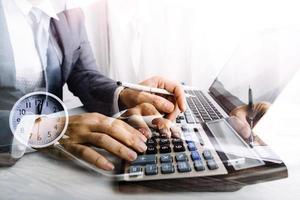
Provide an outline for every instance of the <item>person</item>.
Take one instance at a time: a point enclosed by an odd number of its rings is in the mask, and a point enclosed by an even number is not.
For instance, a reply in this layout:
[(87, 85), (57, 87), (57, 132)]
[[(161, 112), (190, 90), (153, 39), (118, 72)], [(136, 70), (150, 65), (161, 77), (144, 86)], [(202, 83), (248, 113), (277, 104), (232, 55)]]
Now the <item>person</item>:
[(9, 114), (15, 102), (27, 93), (43, 90), (62, 98), (64, 84), (67, 84), (69, 89), (75, 96), (79, 97), (88, 113), (70, 117), (68, 128), (66, 133), (69, 137), (68, 141), (62, 141), (68, 150), (78, 155), (84, 160), (104, 170), (112, 170), (115, 166), (105, 157), (86, 144), (90, 144), (104, 149), (126, 160), (131, 161), (135, 160), (138, 152), (146, 151), (145, 141), (152, 135), (147, 128), (143, 127), (139, 130), (120, 120), (109, 117), (120, 109), (128, 109), (127, 112), (142, 115), (148, 115), (164, 113), (166, 118), (154, 121), (160, 132), (170, 137), (169, 120), (174, 120), (179, 113), (184, 111), (186, 106), (184, 92), (180, 84), (158, 76), (152, 77), (139, 84), (166, 89), (175, 95), (172, 100), (157, 95), (118, 87), (115, 81), (101, 74), (98, 70), (87, 35), (85, 28), (83, 11), (78, 8), (66, 10), (66, 1), (60, 0), (0, 0), (0, 97), (0, 148), (2, 154), (6, 155), (0, 159), (1, 165), (13, 165), (17, 160), (9, 156), (13, 139), (13, 135), (9, 127)]

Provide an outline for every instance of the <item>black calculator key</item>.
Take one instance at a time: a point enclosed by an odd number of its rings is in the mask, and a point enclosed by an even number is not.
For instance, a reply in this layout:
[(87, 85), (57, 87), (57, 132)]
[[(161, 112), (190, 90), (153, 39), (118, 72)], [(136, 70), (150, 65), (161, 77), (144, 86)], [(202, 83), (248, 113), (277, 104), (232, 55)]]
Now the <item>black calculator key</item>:
[(197, 160), (195, 161), (194, 162), (194, 166), (196, 171), (201, 171), (205, 170), (205, 167), (202, 161), (201, 160)]
[(193, 161), (200, 160), (201, 160), (200, 154), (196, 151), (192, 151), (191, 153), (191, 157)]
[(188, 142), (188, 147), (189, 151), (196, 151), (197, 149), (197, 148), (194, 142), (193, 141), (189, 141), (191, 142)]
[(187, 132), (188, 130), (188, 128), (184, 125), (183, 124), (181, 128), (183, 132)]
[(148, 175), (156, 175), (158, 173), (158, 169), (156, 165), (154, 164), (149, 164), (145, 166), (145, 174)]
[(185, 146), (184, 148), (183, 144), (175, 144), (173, 149), (175, 153), (176, 152), (184, 152), (185, 150)]
[(142, 167), (140, 166), (130, 166), (129, 171), (130, 176), (136, 176), (140, 175), (140, 174), (142, 171)]
[(162, 138), (164, 139), (160, 139), (159, 144), (162, 145), (169, 145), (170, 143), (169, 139), (168, 139)]
[(166, 145), (162, 145), (164, 146), (160, 146), (160, 153), (170, 153), (171, 151), (171, 150), (170, 146)]
[(157, 152), (157, 148), (154, 146), (148, 146), (146, 152), (146, 154), (156, 154)]
[(173, 145), (178, 144), (183, 144), (183, 143), (182, 139), (176, 138), (175, 137), (172, 141)]
[(157, 160), (156, 162), (156, 155), (139, 155), (136, 160), (132, 162), (132, 165), (141, 165), (152, 164), (156, 164)]
[(172, 163), (162, 163), (161, 166), (161, 173), (164, 174), (174, 173), (175, 171), (174, 167)]
[(210, 170), (214, 170), (219, 168), (216, 162), (214, 162), (216, 161), (212, 159), (207, 161), (207, 165)]
[(188, 160), (188, 158), (186, 154), (184, 153), (178, 153), (178, 155), (177, 153), (175, 157), (177, 162), (189, 161)]
[(204, 158), (207, 160), (213, 159), (213, 157), (210, 150), (204, 150), (203, 153)]
[(161, 163), (171, 163), (173, 161), (173, 157), (169, 154), (163, 154), (165, 155), (161, 155), (160, 160)]
[(188, 162), (179, 162), (178, 161), (177, 166), (178, 171), (182, 173), (183, 172), (190, 172), (191, 170), (191, 168)]
[(152, 146), (156, 146), (157, 144), (156, 140), (154, 138), (150, 138), (152, 139), (147, 140), (146, 144), (147, 144), (148, 147), (149, 145)]

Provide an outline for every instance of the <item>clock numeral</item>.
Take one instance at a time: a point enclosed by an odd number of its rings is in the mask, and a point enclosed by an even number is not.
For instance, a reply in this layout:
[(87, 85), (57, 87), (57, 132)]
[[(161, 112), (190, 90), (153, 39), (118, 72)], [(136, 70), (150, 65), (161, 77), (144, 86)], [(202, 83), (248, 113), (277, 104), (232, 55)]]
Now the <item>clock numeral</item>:
[(55, 130), (58, 130), (58, 125), (55, 125), (54, 129), (55, 127)]
[(26, 110), (24, 109), (19, 109), (19, 115), (25, 115), (26, 114)]
[(33, 135), (33, 133), (30, 133), (30, 138), (28, 139), (31, 139)]
[(31, 108), (31, 102), (26, 102), (26, 108)]
[(37, 99), (36, 101), (35, 99), (35, 104), (36, 106), (42, 104), (43, 102), (43, 100)]
[(43, 140), (42, 139), (42, 138), (39, 134), (37, 137), (38, 142), (39, 141)]
[(19, 119), (18, 117), (16, 121), (19, 123), (21, 121), (20, 117)]
[(52, 137), (50, 130), (47, 135), (49, 139), (50, 137), (51, 139), (51, 135)]
[(53, 107), (53, 112), (57, 112), (57, 108), (55, 107)]

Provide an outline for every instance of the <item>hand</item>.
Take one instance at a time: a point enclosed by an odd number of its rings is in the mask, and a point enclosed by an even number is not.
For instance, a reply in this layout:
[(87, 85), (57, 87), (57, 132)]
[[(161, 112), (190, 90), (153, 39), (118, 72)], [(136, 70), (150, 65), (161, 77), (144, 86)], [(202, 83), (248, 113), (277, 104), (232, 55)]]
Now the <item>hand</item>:
[[(249, 118), (248, 120), (249, 112), (247, 104), (236, 108), (230, 113), (231, 118), (230, 119), (230, 123), (233, 127), (244, 139), (248, 139), (250, 136), (251, 132), (251, 128), (249, 124)], [(253, 105), (253, 117), (254, 115), (252, 129), (267, 111), (269, 108), (271, 104), (267, 102), (259, 102), (259, 103)]]
[(185, 99), (185, 95), (184, 91), (182, 87), (179, 83), (173, 82), (162, 77), (156, 76), (143, 81), (139, 84), (152, 87), (165, 89), (170, 92), (173, 93), (175, 98), (167, 98), (146, 92), (141, 92), (129, 89), (124, 89), (120, 94), (120, 101), (128, 108), (132, 108), (140, 104), (145, 103), (149, 103), (155, 106), (158, 111), (167, 114), (165, 117), (170, 120), (174, 120), (180, 112), (184, 112), (186, 108)]
[(137, 153), (134, 151), (140, 152), (144, 152), (147, 148), (145, 144), (147, 138), (135, 129), (127, 124), (125, 122), (96, 113), (88, 113), (86, 114), (70, 116), (68, 128), (66, 134), (67, 138), (64, 138), (59, 141), (68, 151), (74, 154), (87, 162), (105, 170), (113, 170), (114, 166), (108, 159), (87, 145), (91, 145), (102, 148), (125, 160), (132, 161), (137, 158)]
[(181, 129), (173, 124), (170, 120), (163, 118), (163, 117), (153, 105), (148, 103), (143, 103), (133, 108), (127, 110), (127, 111), (119, 118), (124, 120), (128, 123), (133, 127), (140, 131), (145, 137), (150, 138), (152, 137), (152, 133), (148, 126), (153, 127), (158, 130), (161, 135), (170, 138), (171, 136), (175, 137), (180, 138), (181, 134)]

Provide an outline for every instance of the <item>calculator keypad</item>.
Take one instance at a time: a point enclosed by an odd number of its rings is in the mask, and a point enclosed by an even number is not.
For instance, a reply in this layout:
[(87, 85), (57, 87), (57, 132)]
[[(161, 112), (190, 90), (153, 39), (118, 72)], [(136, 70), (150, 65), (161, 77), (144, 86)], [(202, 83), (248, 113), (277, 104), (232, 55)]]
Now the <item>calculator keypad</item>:
[[(200, 135), (200, 129), (195, 127), (191, 128), (184, 125), (181, 127), (182, 131), (182, 138), (170, 138), (161, 137), (156, 135), (147, 141), (146, 144), (148, 148), (144, 154), (138, 156), (136, 160), (130, 163), (127, 163), (125, 169), (129, 174), (129, 180), (137, 181), (144, 180), (151, 180), (173, 178), (180, 178), (212, 175), (225, 174), (228, 172), (210, 143), (206, 135)], [(134, 180), (135, 177), (130, 175), (141, 171), (144, 176)]]

